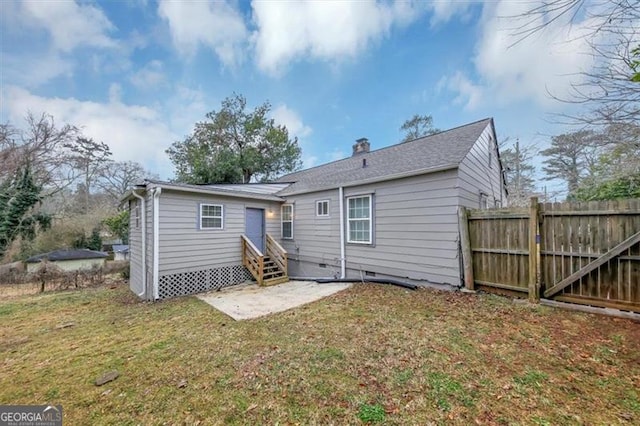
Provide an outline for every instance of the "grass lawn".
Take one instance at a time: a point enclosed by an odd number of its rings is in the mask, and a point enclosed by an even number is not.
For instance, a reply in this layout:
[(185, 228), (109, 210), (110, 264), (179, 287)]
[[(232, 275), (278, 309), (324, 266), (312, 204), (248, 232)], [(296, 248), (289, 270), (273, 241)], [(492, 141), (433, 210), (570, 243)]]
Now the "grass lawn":
[[(640, 424), (640, 323), (517, 303), (497, 296), (447, 293), (428, 290), (412, 291), (390, 286), (358, 285), (311, 305), (256, 320), (236, 322), (192, 296), (156, 303), (139, 303), (126, 287), (102, 288), (26, 297), (0, 302), (0, 403), (63, 404), (66, 425), (100, 424), (358, 424), (366, 421), (387, 424)], [(115, 369), (121, 373), (118, 379), (98, 388), (93, 382), (98, 376)]]

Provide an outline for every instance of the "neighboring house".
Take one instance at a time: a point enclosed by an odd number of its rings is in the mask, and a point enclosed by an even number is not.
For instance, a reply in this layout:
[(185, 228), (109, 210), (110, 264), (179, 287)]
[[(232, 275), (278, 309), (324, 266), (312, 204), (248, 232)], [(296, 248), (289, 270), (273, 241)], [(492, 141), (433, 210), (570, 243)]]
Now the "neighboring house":
[(314, 277), (388, 277), (424, 284), (432, 283), (459, 286), (462, 282), (459, 250), (458, 207), (483, 208), (505, 205), (507, 196), (492, 118), (370, 152), (368, 139), (358, 139), (351, 157), (287, 175), (270, 184), (187, 185), (148, 181), (137, 187), (125, 197), (131, 211), (130, 236), (131, 263), (130, 286), (141, 298), (155, 299), (199, 292), (241, 282), (253, 278), (267, 282), (282, 269), (291, 276)]
[(35, 272), (41, 267), (43, 262), (48, 262), (54, 265), (58, 268), (64, 271), (74, 271), (84, 269), (91, 269), (95, 267), (102, 267), (105, 263), (108, 255), (103, 252), (94, 251), (86, 249), (70, 249), (66, 250), (58, 250), (38, 255), (28, 258), (25, 262), (27, 265), (27, 272)]
[(124, 261), (129, 260), (129, 245), (117, 244), (113, 244), (112, 246), (112, 250), (114, 254), (114, 260), (117, 261)]

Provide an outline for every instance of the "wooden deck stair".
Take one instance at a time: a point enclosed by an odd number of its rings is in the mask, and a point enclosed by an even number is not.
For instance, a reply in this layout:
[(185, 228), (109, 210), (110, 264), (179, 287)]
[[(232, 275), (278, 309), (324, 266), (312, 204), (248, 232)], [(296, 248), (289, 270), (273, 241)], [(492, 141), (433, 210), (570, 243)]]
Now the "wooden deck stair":
[(273, 285), (289, 281), (287, 273), (287, 253), (277, 241), (267, 233), (266, 240), (266, 249), (264, 254), (244, 235), (241, 236), (243, 259), (243, 265), (250, 271), (252, 275), (261, 286), (266, 286)]

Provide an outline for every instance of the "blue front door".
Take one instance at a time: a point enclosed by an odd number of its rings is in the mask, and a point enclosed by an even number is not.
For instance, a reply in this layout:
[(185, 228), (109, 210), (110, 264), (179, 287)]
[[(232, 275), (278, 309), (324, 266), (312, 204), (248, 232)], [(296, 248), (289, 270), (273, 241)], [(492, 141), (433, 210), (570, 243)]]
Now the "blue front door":
[(264, 209), (246, 208), (246, 235), (255, 246), (264, 254), (264, 242), (265, 238), (264, 225)]

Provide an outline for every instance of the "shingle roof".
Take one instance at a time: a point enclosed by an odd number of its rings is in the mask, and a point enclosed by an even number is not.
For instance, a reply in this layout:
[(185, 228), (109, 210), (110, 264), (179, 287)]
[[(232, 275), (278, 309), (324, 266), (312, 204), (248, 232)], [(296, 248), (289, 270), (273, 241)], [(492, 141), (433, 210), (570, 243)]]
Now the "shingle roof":
[(74, 260), (85, 259), (102, 258), (106, 258), (108, 255), (102, 252), (89, 250), (90, 249), (70, 249), (66, 250), (58, 250), (30, 257), (25, 261), (28, 263), (36, 263), (45, 260), (53, 261)]
[[(308, 169), (286, 175), (276, 181), (294, 183), (277, 194), (286, 195), (317, 190), (333, 188), (340, 186), (384, 179), (388, 177), (400, 176), (414, 172), (425, 172), (434, 171), (457, 167), (488, 125), (492, 124), (493, 119), (489, 118), (411, 141), (394, 145)], [(366, 167), (363, 167), (363, 159), (366, 159)]]
[(148, 189), (149, 185), (174, 190), (192, 192), (197, 192), (209, 194), (256, 199), (268, 201), (282, 201), (282, 198), (272, 194), (284, 187), (280, 184), (274, 184), (272, 191), (257, 191), (248, 184), (231, 184), (227, 185), (223, 184), (215, 185), (216, 184), (206, 185), (196, 185), (172, 182), (167, 182), (150, 180), (144, 182)]
[(288, 186), (288, 183), (250, 183), (248, 184), (215, 184), (203, 185), (203, 187), (214, 189), (222, 189), (233, 190), (239, 192), (245, 192), (255, 194), (263, 194), (272, 195), (280, 191)]

